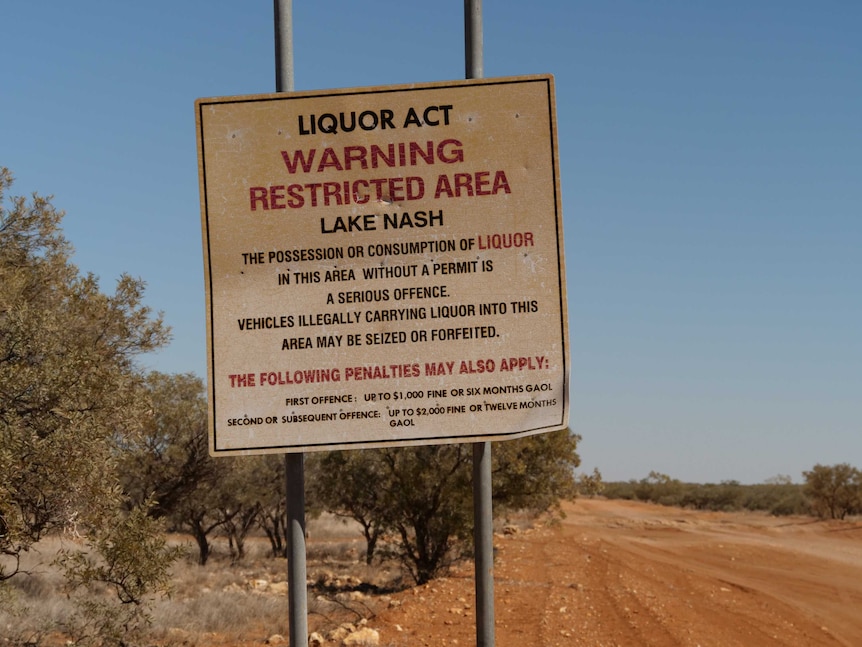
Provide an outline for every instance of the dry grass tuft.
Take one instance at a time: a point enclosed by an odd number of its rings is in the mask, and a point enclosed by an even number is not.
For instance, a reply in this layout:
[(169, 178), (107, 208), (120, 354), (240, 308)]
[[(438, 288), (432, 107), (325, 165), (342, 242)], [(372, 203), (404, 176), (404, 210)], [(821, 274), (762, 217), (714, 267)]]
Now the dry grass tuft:
[[(232, 644), (260, 642), (275, 634), (288, 635), (287, 562), (283, 557), (273, 558), (268, 540), (262, 537), (248, 538), (245, 558), (238, 564), (232, 564), (226, 540), (215, 538), (209, 563), (203, 568), (196, 563), (197, 551), (189, 537), (173, 535), (170, 542), (187, 548), (185, 556), (173, 566), (171, 596), (153, 602), (147, 644), (154, 646)], [(309, 538), (307, 546), (309, 630), (330, 632), (347, 623), (357, 624), (375, 615), (378, 607), (388, 601), (384, 594), (402, 588), (402, 573), (395, 563), (365, 565), (365, 544), (357, 525), (329, 516), (308, 522)], [(61, 628), (74, 622), (75, 614), (80, 612), (66, 594), (62, 575), (52, 564), (60, 548), (70, 548), (69, 541), (49, 537), (28, 554), (22, 566), (25, 571), (0, 587), (0, 643), (40, 645), (62, 644)]]

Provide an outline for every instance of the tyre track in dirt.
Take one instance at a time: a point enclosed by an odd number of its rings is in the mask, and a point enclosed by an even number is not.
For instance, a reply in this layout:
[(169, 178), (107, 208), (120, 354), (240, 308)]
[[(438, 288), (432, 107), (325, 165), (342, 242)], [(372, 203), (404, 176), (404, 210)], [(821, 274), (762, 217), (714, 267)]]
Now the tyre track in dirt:
[[(581, 584), (582, 598), (579, 615), (580, 623), (577, 631), (573, 632), (571, 645), (639, 644), (649, 640), (651, 644), (679, 645), (668, 627), (663, 611), (650, 596), (641, 593), (646, 587), (627, 576), (624, 563), (617, 557), (613, 546), (602, 540), (591, 542), (587, 537), (577, 544), (558, 547), (561, 552), (580, 552), (584, 554), (583, 584)], [(608, 628), (601, 632), (600, 625)]]

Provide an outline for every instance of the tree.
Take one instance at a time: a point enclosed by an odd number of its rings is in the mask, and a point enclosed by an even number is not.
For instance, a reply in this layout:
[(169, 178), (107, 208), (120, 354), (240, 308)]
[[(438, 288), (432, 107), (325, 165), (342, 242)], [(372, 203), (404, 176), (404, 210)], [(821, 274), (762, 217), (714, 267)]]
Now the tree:
[(495, 506), (501, 510), (523, 510), (540, 513), (552, 510), (559, 512), (560, 501), (574, 498), (577, 492), (574, 469), (580, 465), (580, 458), (576, 450), (581, 437), (566, 428), (555, 432), (540, 434), (520, 439), (492, 444), (493, 496)]
[(652, 470), (646, 478), (640, 480), (635, 489), (635, 495), (637, 499), (644, 501), (648, 501), (665, 505), (680, 505), (682, 501), (683, 484), (680, 481), (669, 476), (669, 475)]
[[(387, 532), (394, 532), (398, 538), (397, 556), (417, 583), (427, 582), (447, 566), (456, 549), (468, 547), (472, 537), (472, 450), (470, 445), (444, 445), (329, 453), (309, 457), (307, 471), (310, 496), (320, 507), (360, 522), (366, 539), (366, 562), (371, 560), (380, 537)], [(492, 462), (493, 498), (496, 511), (519, 509), (542, 512), (558, 508), (560, 499), (574, 496), (574, 469), (580, 462), (576, 450), (580, 437), (563, 430), (493, 445)]]
[(437, 576), (440, 571), (448, 566), (452, 548), (458, 543), (469, 540), (472, 523), (471, 472), (470, 468), (472, 453), (470, 446), (455, 444), (379, 450), (385, 481), (385, 516), (382, 522), (386, 527), (394, 528), (400, 539), (398, 556), (417, 584), (422, 584)]
[(258, 522), (264, 528), (273, 543), (274, 555), (283, 535), (278, 509), (283, 507), (284, 474), (280, 457), (241, 457), (211, 458), (208, 452), (207, 404), (204, 383), (194, 374), (165, 374), (154, 372), (147, 376), (146, 389), (150, 409), (139, 434), (127, 441), (122, 461), (123, 484), (133, 502), (151, 501), (151, 515), (157, 518), (163, 517), (190, 531), (198, 547), (198, 562), (205, 565), (210, 555), (210, 536), (219, 530), (227, 536), (234, 561), (244, 558), (245, 537)]
[(205, 566), (210, 554), (210, 535), (231, 521), (236, 513), (233, 503), (234, 485), (228, 483), (233, 465), (230, 459), (212, 459), (208, 452), (207, 404), (204, 385), (200, 378), (192, 374), (165, 374), (154, 372), (147, 376), (145, 387), (149, 409), (140, 433), (127, 441), (122, 462), (123, 484), (133, 503), (151, 501), (150, 514), (157, 518), (167, 518), (174, 524), (190, 531), (198, 547), (198, 563)]
[(306, 460), (307, 478), (312, 485), (308, 502), (314, 507), (324, 508), (335, 515), (352, 519), (360, 524), (366, 543), (365, 562), (370, 565), (374, 557), (378, 541), (385, 530), (389, 503), (387, 499), (385, 486), (386, 468), (382, 460), (382, 454), (378, 451), (336, 451), (311, 456)]
[(832, 466), (825, 466), (817, 463), (810, 471), (803, 471), (805, 481), (804, 492), (811, 501), (813, 509), (821, 518), (844, 519), (846, 515), (862, 509), (862, 472), (846, 463), (842, 463)]
[(203, 487), (192, 492), (182, 501), (171, 517), (180, 527), (188, 529), (197, 544), (198, 550), (198, 562), (199, 566), (205, 566), (209, 558), (211, 550), (210, 535), (224, 523), (224, 519), (217, 513), (215, 492)]
[[(271, 493), (266, 490), (266, 481), (259, 478), (260, 468), (264, 463), (259, 456), (223, 457), (215, 460), (227, 462), (221, 482), (216, 485), (215, 510), (223, 521), (221, 528), (228, 539), (232, 562), (237, 563), (245, 557), (245, 540), (252, 528), (258, 523), (260, 514), (264, 506), (264, 500)], [(277, 490), (283, 498), (283, 481)]]
[[(75, 644), (115, 645), (131, 645), (150, 621), (146, 605), (154, 591), (169, 590), (169, 566), (179, 555), (179, 549), (168, 547), (162, 526), (148, 515), (146, 507), (140, 506), (127, 513), (118, 509), (106, 532), (100, 532), (92, 543), (96, 551), (62, 551), (56, 561), (66, 576), (69, 591), (82, 613), (67, 620), (66, 632), (79, 637)], [(102, 598), (92, 594), (105, 584), (114, 595), (114, 600)]]
[[(146, 410), (142, 390), (142, 377), (134, 358), (168, 343), (169, 333), (161, 318), (142, 303), (144, 283), (123, 274), (113, 294), (101, 293), (96, 276), (81, 273), (70, 261), (72, 248), (61, 232), (62, 213), (54, 208), (49, 199), (34, 194), (29, 202), (20, 196), (5, 198), (13, 180), (7, 168), (0, 169), (0, 553), (7, 558), (0, 565), (0, 582), (18, 575), (21, 555), (48, 533), (77, 527), (91, 548), (107, 560), (104, 551), (115, 545), (121, 525), (116, 517), (126, 503), (118, 486), (117, 457), (126, 439), (137, 433)], [(170, 567), (170, 555), (158, 548), (150, 558), (122, 561), (147, 589), (160, 587), (164, 568)], [(157, 525), (139, 525), (140, 534), (150, 536), (158, 531)], [(110, 570), (97, 572), (107, 578), (114, 577)], [(148, 570), (154, 558), (157, 562), (155, 571)], [(106, 561), (108, 567), (123, 560)]]
[(601, 473), (598, 468), (594, 468), (592, 475), (584, 474), (578, 475), (577, 484), (578, 493), (591, 497), (591, 498), (601, 494), (604, 490), (604, 484)]
[(433, 578), (446, 564), (455, 541), (468, 537), (470, 524), (470, 448), (463, 445), (440, 445), (411, 448), (376, 449), (313, 455), (309, 457), (307, 473), (311, 502), (333, 513), (354, 519), (362, 526), (366, 541), (366, 561), (370, 563), (373, 558), (379, 538), (386, 532), (396, 533), (399, 539), (396, 555), (417, 583), (424, 583)]
[(207, 404), (204, 385), (200, 378), (191, 373), (174, 375), (152, 372), (146, 376), (145, 388), (149, 407), (139, 434), (128, 440), (121, 461), (124, 488), (134, 503), (139, 504), (152, 499), (151, 515), (155, 517), (169, 517), (176, 512), (185, 499), (199, 486), (209, 487), (217, 468), (208, 453)]
[(773, 476), (766, 479), (764, 483), (768, 485), (782, 486), (793, 485), (793, 480), (790, 475), (782, 474), (777, 474)]
[(286, 478), (284, 456), (275, 454), (269, 454), (258, 457), (256, 466), (255, 479), (262, 493), (261, 503), (257, 518), (258, 526), (263, 530), (270, 542), (272, 557), (287, 556), (287, 549), (286, 540), (288, 528), (285, 489)]

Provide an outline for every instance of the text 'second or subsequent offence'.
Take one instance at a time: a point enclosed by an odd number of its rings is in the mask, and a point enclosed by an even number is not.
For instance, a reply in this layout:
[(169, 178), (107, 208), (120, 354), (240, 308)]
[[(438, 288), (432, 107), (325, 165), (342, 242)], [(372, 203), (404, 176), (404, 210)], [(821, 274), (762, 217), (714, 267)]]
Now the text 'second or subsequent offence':
[(208, 316), (207, 327), (211, 446), (213, 454), (257, 453), (510, 438), (566, 427), (568, 415), (568, 353), (562, 236), (552, 77), (535, 76), (382, 88), (197, 100), (197, 117)]

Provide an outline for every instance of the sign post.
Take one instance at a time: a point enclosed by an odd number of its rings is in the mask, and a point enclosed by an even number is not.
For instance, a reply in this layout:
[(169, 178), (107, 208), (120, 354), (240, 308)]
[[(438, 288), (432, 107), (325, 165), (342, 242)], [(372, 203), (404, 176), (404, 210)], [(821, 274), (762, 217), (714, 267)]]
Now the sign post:
[[(492, 466), (491, 442), (487, 441), (473, 443), (473, 466), (474, 548), (475, 558), (474, 563), (477, 647), (492, 647), (495, 643), (495, 631), (493, 539)], [(484, 74), (482, 11), (482, 0), (465, 0), (465, 75), (467, 79), (483, 78)]]
[[(302, 453), (286, 453), (285, 458), (285, 488), (287, 523), (287, 557), (289, 612), (289, 646), (294, 647), (304, 647), (308, 642), (307, 581), (305, 530), (305, 496), (304, 457)], [(293, 40), (292, 29), (292, 0), (274, 0), (275, 52), (276, 92), (289, 92), (294, 90)]]
[(494, 637), (490, 443), (567, 427), (569, 364), (562, 221), (553, 78), (547, 75), (481, 79), (481, 6), (477, 0), (465, 0), (467, 81), (293, 93), (289, 0), (276, 0), (277, 94), (199, 99), (196, 104), (202, 230), (206, 285), (210, 451), (214, 456), (287, 452), (291, 645), (305, 644), (307, 632), (302, 451), (473, 442), (477, 597), (477, 645), (491, 647)]

